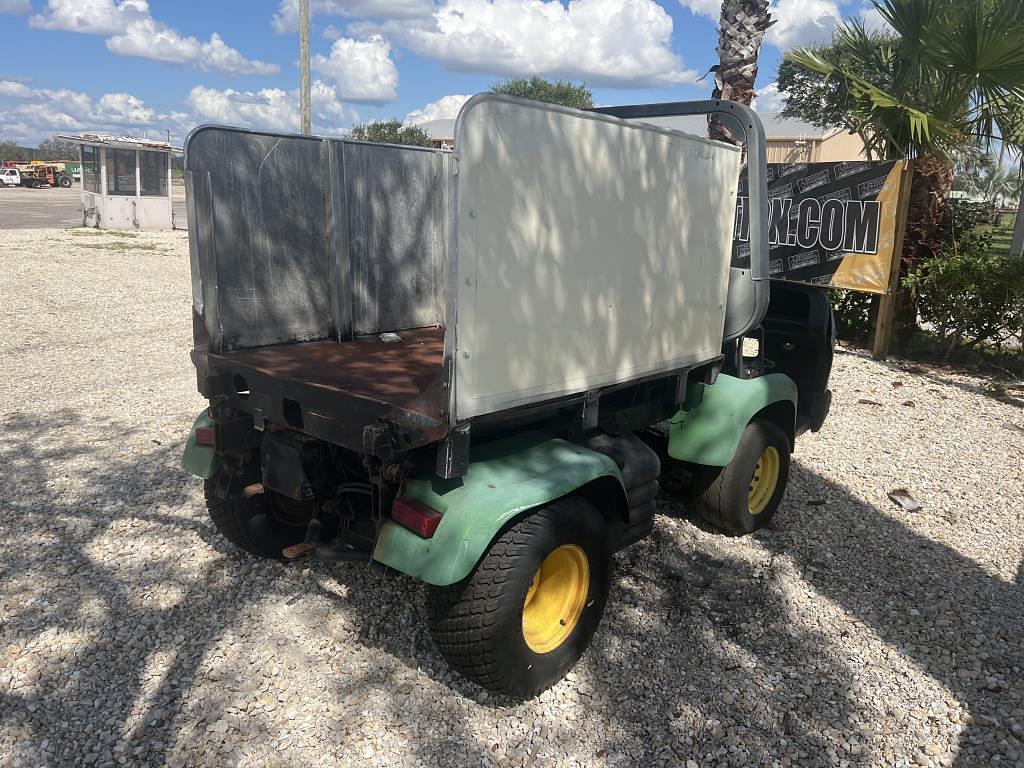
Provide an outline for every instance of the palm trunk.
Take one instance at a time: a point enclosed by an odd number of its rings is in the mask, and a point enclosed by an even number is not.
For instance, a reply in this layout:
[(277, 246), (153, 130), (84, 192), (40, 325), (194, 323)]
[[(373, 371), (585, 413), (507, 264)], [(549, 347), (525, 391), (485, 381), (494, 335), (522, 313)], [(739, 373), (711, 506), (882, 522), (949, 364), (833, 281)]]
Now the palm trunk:
[[(764, 33), (773, 22), (768, 10), (769, 0), (723, 0), (719, 26), (719, 41), (718, 46), (719, 64), (714, 68), (716, 85), (712, 93), (713, 98), (738, 102), (750, 106), (755, 95), (754, 86), (758, 69), (758, 57)], [(731, 130), (714, 115), (709, 118), (709, 138), (736, 144), (736, 139)]]
[[(929, 153), (923, 151), (914, 164), (914, 173), (911, 185), (900, 271), (900, 278), (918, 270), (924, 260), (941, 252), (941, 227), (953, 181), (953, 171), (948, 165)], [(916, 289), (904, 287), (902, 281), (898, 290), (894, 323), (897, 329), (897, 339), (907, 332), (916, 330), (918, 298)]]

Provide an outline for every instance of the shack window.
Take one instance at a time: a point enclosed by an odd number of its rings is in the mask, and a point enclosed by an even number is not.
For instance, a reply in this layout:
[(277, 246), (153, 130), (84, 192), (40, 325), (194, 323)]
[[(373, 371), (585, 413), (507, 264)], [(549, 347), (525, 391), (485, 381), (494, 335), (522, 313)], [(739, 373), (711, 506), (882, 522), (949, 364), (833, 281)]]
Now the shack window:
[(107, 181), (108, 195), (136, 195), (136, 155), (135, 150), (107, 149)]
[(142, 196), (167, 196), (167, 156), (163, 153), (147, 151), (139, 151), (139, 159)]
[(87, 191), (99, 194), (101, 191), (101, 176), (100, 153), (99, 148), (91, 146), (83, 145), (81, 149), (82, 163), (82, 170), (81, 168), (83, 188)]

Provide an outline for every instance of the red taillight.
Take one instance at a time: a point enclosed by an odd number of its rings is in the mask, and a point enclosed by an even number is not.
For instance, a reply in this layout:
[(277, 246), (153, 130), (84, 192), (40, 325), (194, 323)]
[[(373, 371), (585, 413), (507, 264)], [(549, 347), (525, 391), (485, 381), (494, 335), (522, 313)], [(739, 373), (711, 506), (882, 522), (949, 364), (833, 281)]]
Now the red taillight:
[(197, 427), (195, 431), (195, 437), (196, 443), (200, 445), (215, 446), (216, 444), (216, 429), (212, 426), (207, 426), (203, 427)]
[(415, 533), (422, 538), (429, 538), (433, 536), (442, 518), (440, 513), (419, 501), (409, 497), (398, 497), (392, 503), (392, 519), (399, 524)]

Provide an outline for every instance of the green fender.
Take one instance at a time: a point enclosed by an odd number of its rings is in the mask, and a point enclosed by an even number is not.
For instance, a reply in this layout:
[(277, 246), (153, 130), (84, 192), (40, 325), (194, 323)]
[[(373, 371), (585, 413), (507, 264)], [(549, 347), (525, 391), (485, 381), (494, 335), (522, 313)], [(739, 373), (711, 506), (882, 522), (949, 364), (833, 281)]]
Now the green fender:
[(424, 503), (443, 515), (433, 538), (425, 539), (391, 521), (385, 521), (379, 535), (373, 556), (376, 561), (436, 586), (445, 586), (458, 582), (468, 575), (505, 524), (523, 512), (557, 499), (598, 478), (611, 477), (622, 487), (621, 473), (612, 458), (578, 445), (537, 432), (525, 432), (471, 449), (468, 473), (464, 477), (448, 481), (439, 479), (430, 471), (406, 479), (403, 493)]
[[(795, 409), (797, 398), (797, 386), (787, 375), (775, 373), (749, 379), (741, 379), (723, 374), (719, 375), (713, 385), (695, 384), (689, 387), (685, 405), (670, 421), (668, 453), (674, 459), (710, 466), (726, 466), (732, 459), (744, 430), (754, 416), (767, 406), (780, 402), (792, 403)], [(792, 437), (793, 424), (785, 431)]]
[(214, 421), (207, 409), (204, 409), (196, 419), (189, 434), (181, 462), (181, 466), (187, 472), (207, 480), (214, 475), (219, 466), (219, 459), (214, 446), (200, 445), (196, 442), (196, 428), (214, 426)]

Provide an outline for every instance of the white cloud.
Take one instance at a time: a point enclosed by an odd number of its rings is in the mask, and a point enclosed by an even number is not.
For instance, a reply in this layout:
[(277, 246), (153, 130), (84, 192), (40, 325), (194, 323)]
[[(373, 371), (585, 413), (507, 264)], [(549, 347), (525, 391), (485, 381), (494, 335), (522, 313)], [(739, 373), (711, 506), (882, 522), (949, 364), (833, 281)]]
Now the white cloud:
[[(30, 146), (53, 134), (90, 132), (165, 138), (169, 130), (173, 140), (180, 142), (191, 128), (200, 123), (219, 123), (277, 131), (299, 131), (298, 91), (267, 88), (256, 91), (219, 90), (198, 85), (191, 90), (185, 106), (163, 112), (153, 108), (134, 95), (122, 92), (105, 93), (95, 98), (84, 93), (67, 89), (34, 89), (16, 81), (0, 80), (0, 98), (4, 99), (4, 109), (0, 111), (0, 137)], [(333, 86), (316, 79), (311, 86), (314, 131), (322, 134), (343, 135), (359, 118), (358, 113), (338, 100)]]
[(109, 37), (105, 43), (109, 51), (122, 56), (135, 56), (168, 63), (183, 65), (189, 64), (203, 70), (243, 75), (254, 74), (267, 75), (279, 72), (279, 66), (255, 60), (246, 59), (240, 52), (226, 45), (217, 33), (213, 33), (209, 41), (204, 43), (191, 36), (182, 36), (178, 31), (150, 18), (131, 22), (123, 33)]
[[(336, 16), (369, 19), (405, 19), (429, 17), (433, 7), (431, 0), (310, 0), (310, 16)], [(272, 27), (279, 35), (297, 31), (298, 0), (280, 0), (280, 4), (272, 19)]]
[(356, 22), (349, 26), (349, 34), (383, 33), (418, 54), (438, 60), (452, 70), (485, 72), (511, 76), (532, 74), (582, 79), (599, 86), (668, 86), (695, 81), (695, 73), (686, 69), (671, 47), (673, 20), (655, 0), (571, 0), (564, 7), (560, 0), (445, 0), (427, 21)]
[(829, 42), (838, 23), (842, 21), (842, 15), (837, 3), (833, 0), (779, 0), (771, 6), (772, 17), (778, 21), (766, 33), (766, 41), (782, 50), (804, 45)]
[(436, 120), (456, 118), (460, 109), (471, 96), (454, 94), (443, 97), (407, 114), (404, 121), (406, 124), (417, 125)]
[(95, 34), (113, 34), (124, 31), (132, 21), (145, 19), (150, 17), (148, 2), (144, 0), (122, 0), (118, 2), (111, 0), (48, 0), (47, 12), (32, 16), (29, 21), (30, 25), (37, 28)]
[(881, 15), (878, 11), (877, 7), (869, 3), (863, 5), (859, 10), (858, 14), (866, 29), (870, 32), (894, 34), (893, 28)]
[(156, 118), (156, 114), (153, 109), (146, 107), (142, 100), (127, 93), (106, 93), (98, 100), (94, 114), (99, 121), (111, 124), (144, 126), (152, 124)]
[(31, 98), (33, 92), (29, 88), (22, 83), (14, 81), (4, 80), (0, 80), (0, 98), (16, 98), (20, 99)]
[(169, 129), (174, 137), (182, 137), (193, 120), (182, 112), (159, 113), (148, 106), (139, 98), (127, 93), (107, 93), (94, 100), (86, 94), (68, 89), (32, 89), (20, 83), (0, 80), (0, 95), (17, 99), (5, 102), (5, 109), (0, 112), (0, 135), (26, 145), (34, 145), (44, 138), (59, 132), (93, 132), (136, 135), (165, 136)]
[(321, 73), (334, 84), (337, 97), (342, 100), (378, 104), (394, 101), (397, 96), (398, 70), (390, 57), (391, 45), (379, 35), (373, 35), (363, 41), (344, 37), (334, 41), (328, 56), (317, 54), (312, 57), (311, 64), (313, 70)]
[(752, 106), (757, 111), (767, 113), (781, 111), (785, 105), (785, 96), (778, 90), (778, 86), (776, 82), (772, 82), (757, 90), (757, 94)]
[(37, 28), (107, 35), (106, 47), (115, 54), (142, 58), (179, 65), (189, 65), (203, 70), (224, 72), (230, 74), (275, 74), (280, 70), (277, 65), (246, 58), (240, 52), (224, 43), (219, 34), (213, 33), (208, 41), (203, 42), (192, 36), (186, 36), (152, 17), (147, 0), (48, 0), (47, 12), (30, 17), (29, 24)]
[(332, 24), (328, 24), (322, 31), (322, 36), (326, 39), (331, 40), (335, 40), (343, 36), (343, 31)]
[(696, 15), (704, 16), (716, 22), (720, 20), (722, 0), (680, 0), (681, 5), (687, 8)]
[[(272, 88), (242, 92), (231, 89), (220, 90), (199, 85), (192, 89), (187, 100), (197, 122), (211, 122), (265, 130), (298, 132), (299, 128), (298, 91)], [(336, 134), (344, 133), (358, 119), (358, 115), (339, 101), (332, 87), (319, 79), (311, 83), (311, 106), (315, 133)]]
[(29, 0), (0, 0), (0, 15), (23, 15), (31, 12), (31, 6)]

